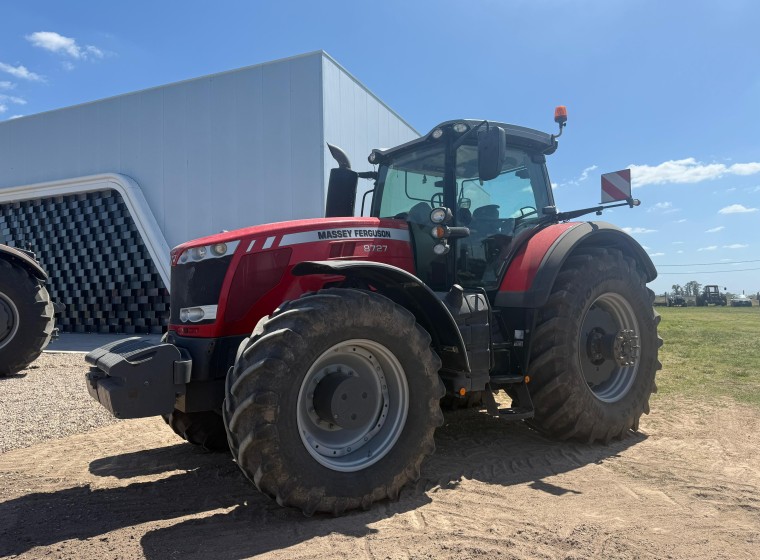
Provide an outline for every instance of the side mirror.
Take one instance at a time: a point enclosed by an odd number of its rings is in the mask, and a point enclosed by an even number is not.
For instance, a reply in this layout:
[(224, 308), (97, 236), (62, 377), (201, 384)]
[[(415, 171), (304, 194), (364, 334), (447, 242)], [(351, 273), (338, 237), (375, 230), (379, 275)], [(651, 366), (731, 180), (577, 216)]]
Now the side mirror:
[(499, 176), (506, 157), (506, 133), (503, 128), (496, 126), (490, 126), (487, 130), (478, 132), (478, 164), (479, 180), (484, 181), (491, 180)]
[(354, 213), (356, 194), (358, 182), (358, 173), (348, 168), (342, 167), (331, 169), (329, 180), (325, 213), (325, 217), (352, 217)]

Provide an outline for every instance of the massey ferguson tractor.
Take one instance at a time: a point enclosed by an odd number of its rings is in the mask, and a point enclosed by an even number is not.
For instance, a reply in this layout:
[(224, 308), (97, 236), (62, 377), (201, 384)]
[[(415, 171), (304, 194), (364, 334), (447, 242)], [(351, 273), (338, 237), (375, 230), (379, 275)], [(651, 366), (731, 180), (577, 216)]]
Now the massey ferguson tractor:
[(36, 360), (50, 341), (54, 333), (54, 307), (45, 285), (48, 276), (35, 258), (32, 252), (0, 244), (0, 378), (17, 373)]
[[(443, 422), (441, 403), (476, 402), (503, 420), (526, 421), (538, 431), (559, 439), (606, 442), (638, 429), (640, 416), (648, 411), (658, 368), (658, 321), (646, 283), (656, 278), (656, 269), (640, 245), (617, 227), (598, 221), (570, 221), (610, 205), (560, 213), (555, 206), (544, 157), (554, 152), (567, 119), (563, 106), (555, 114), (560, 134), (552, 135), (517, 126), (486, 121), (458, 120), (441, 123), (425, 136), (391, 149), (372, 151), (369, 158), (376, 171), (356, 173), (340, 149), (329, 147), (339, 165), (330, 176), (325, 218), (267, 224), (214, 235), (179, 245), (171, 252), (171, 327), (159, 345), (132, 338), (90, 352), (89, 393), (119, 419), (162, 415), (173, 430), (188, 441), (208, 449), (229, 450), (245, 475), (264, 493), (309, 515), (320, 510), (337, 514), (387, 498), (395, 499), (404, 485), (419, 478), (422, 461), (434, 451), (434, 432)], [(369, 217), (353, 217), (359, 178), (373, 182), (367, 194)], [(503, 390), (511, 399), (511, 406), (500, 408), (493, 396)], [(639, 205), (630, 195), (613, 206)]]

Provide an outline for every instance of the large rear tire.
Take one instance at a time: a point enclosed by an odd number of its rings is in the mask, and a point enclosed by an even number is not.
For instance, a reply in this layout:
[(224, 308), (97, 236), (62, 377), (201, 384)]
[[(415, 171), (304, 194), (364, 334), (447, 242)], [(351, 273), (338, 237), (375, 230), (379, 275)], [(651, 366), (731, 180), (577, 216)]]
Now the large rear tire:
[(21, 371), (38, 358), (42, 351), (48, 344), (52, 336), (54, 325), (54, 308), (45, 286), (36, 278), (30, 275), (27, 271), (4, 260), (0, 260), (0, 376), (7, 376)]
[(276, 499), (280, 505), (297, 507), (309, 516), (316, 511), (338, 513), (357, 508), (368, 508), (373, 502), (387, 498), (396, 499), (402, 486), (419, 478), (421, 462), (434, 451), (434, 430), (444, 422), (439, 402), (445, 390), (438, 375), (441, 361), (431, 348), (430, 335), (417, 324), (412, 314), (381, 295), (352, 289), (328, 289), (284, 304), (269, 317), (260, 321), (251, 337), (242, 343), (234, 369), (228, 374), (224, 415), (232, 453), (243, 472), (262, 492)]
[(653, 310), (654, 293), (646, 287), (645, 277), (634, 261), (616, 249), (585, 249), (569, 257), (558, 276), (548, 302), (538, 313), (536, 327), (533, 331), (529, 385), (535, 408), (535, 416), (530, 425), (555, 438), (606, 442), (638, 429), (640, 416), (649, 412), (649, 396), (656, 390), (655, 373), (662, 366), (658, 360), (658, 350), (662, 343), (656, 331), (661, 316)]

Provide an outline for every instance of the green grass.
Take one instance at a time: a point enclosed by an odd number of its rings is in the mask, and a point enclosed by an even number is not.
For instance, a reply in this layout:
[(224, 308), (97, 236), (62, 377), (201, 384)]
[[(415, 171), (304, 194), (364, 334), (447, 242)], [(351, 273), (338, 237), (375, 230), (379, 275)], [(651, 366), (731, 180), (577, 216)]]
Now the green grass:
[(709, 307), (705, 308), (677, 308), (657, 307), (657, 311), (663, 316), (658, 330), (665, 343), (659, 352), (663, 367), (656, 378), (660, 394), (667, 395), (677, 394), (707, 399), (717, 396), (727, 396), (742, 402), (760, 406), (760, 308)]

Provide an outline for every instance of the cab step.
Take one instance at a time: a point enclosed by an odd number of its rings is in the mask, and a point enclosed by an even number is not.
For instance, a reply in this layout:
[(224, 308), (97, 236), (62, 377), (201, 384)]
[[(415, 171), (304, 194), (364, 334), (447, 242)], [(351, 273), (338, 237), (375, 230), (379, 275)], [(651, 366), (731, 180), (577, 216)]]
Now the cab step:
[[(530, 395), (524, 376), (518, 376), (520, 381), (516, 388), (517, 392), (516, 399), (514, 399), (513, 404), (518, 403), (520, 406), (515, 406), (502, 408), (498, 408), (490, 384), (483, 393), (483, 397), (484, 403), (489, 414), (502, 418), (509, 421), (515, 421), (533, 418), (535, 414), (535, 410)], [(501, 382), (498, 384), (506, 384)], [(516, 380), (514, 384), (518, 383)]]

